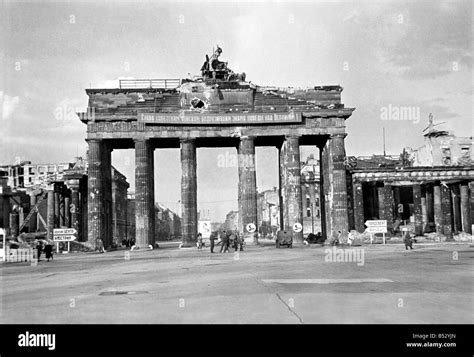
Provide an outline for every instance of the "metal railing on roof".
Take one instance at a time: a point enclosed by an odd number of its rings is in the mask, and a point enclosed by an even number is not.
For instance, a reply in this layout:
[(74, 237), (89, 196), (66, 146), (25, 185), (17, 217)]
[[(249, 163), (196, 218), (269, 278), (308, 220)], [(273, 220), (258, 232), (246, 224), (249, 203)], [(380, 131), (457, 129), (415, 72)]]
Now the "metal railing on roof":
[(119, 89), (133, 89), (146, 88), (169, 89), (173, 89), (178, 87), (181, 83), (181, 79), (120, 79), (119, 82)]

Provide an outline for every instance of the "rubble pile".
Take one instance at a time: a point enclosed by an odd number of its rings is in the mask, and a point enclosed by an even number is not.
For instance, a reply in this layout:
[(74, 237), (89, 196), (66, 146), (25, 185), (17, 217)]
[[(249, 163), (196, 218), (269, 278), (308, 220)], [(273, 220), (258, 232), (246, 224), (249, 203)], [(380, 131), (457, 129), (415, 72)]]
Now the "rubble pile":
[(472, 235), (468, 233), (464, 232), (460, 232), (460, 233), (453, 236), (453, 237), (455, 241), (466, 242), (471, 242), (472, 240)]

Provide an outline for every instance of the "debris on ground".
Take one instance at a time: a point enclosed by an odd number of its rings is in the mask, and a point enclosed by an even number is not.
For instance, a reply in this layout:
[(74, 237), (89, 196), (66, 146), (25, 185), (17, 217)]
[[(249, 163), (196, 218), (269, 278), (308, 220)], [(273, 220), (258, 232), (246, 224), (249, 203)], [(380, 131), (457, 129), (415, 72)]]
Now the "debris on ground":
[(363, 234), (360, 233), (355, 230), (351, 230), (348, 235), (348, 244), (352, 246), (360, 246), (364, 244), (364, 239)]
[(459, 232), (458, 234), (454, 235), (453, 236), (453, 237), (455, 241), (468, 242), (472, 241), (472, 235), (468, 233), (464, 232)]

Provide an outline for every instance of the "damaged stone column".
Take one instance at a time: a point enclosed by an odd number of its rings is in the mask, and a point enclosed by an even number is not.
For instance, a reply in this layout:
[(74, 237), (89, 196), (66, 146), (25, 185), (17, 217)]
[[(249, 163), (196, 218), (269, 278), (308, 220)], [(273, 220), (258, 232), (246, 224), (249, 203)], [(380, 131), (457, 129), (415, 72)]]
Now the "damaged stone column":
[(95, 249), (100, 238), (105, 246), (110, 240), (109, 236), (110, 228), (106, 225), (110, 223), (110, 219), (106, 218), (107, 212), (106, 203), (107, 191), (111, 189), (107, 174), (111, 170), (110, 161), (111, 150), (107, 144), (101, 140), (93, 139), (88, 139), (89, 148), (88, 183), (87, 215), (88, 227), (88, 245), (91, 249)]
[[(284, 165), (286, 169), (285, 188), (285, 199), (286, 213), (285, 230), (293, 233), (293, 242), (296, 244), (303, 244), (303, 222), (302, 203), (301, 180), (300, 155), (299, 138), (298, 136), (289, 136), (285, 138), (283, 154), (284, 158)], [(295, 232), (293, 228), (298, 224), (301, 225), (301, 232)]]
[(446, 240), (453, 240), (453, 228), (452, 230), (453, 222), (452, 207), (450, 187), (445, 183), (441, 183), (441, 202), (442, 214), (443, 220), (442, 218), (443, 233), (446, 237)]
[(461, 231), (462, 231), (462, 226), (461, 207), (460, 186), (459, 184), (453, 184), (451, 189), (452, 197), (453, 209), (454, 227), (453, 227), (455, 232), (457, 233)]
[(330, 170), (329, 157), (329, 138), (320, 149), (320, 194), (321, 214), (322, 236), (327, 240), (331, 239), (332, 229), (332, 207), (329, 205), (332, 201), (332, 196), (330, 196), (330, 182), (332, 179), (332, 170)]
[(151, 156), (153, 155), (149, 140), (142, 139), (135, 141), (135, 207), (136, 225), (135, 244), (137, 248), (147, 248), (154, 240), (154, 198), (153, 196), (154, 190), (153, 186), (154, 182), (154, 174), (152, 170)]
[(195, 139), (183, 139), (181, 142), (181, 162), (182, 168), (181, 191), (181, 207), (182, 215), (181, 219), (182, 235), (182, 247), (190, 247), (195, 246), (197, 238), (198, 223), (197, 216), (197, 181), (196, 168), (197, 164), (196, 155), (196, 144)]
[(60, 201), (59, 184), (55, 184), (54, 191), (54, 228), (59, 228), (60, 226)]
[(55, 220), (55, 199), (54, 184), (50, 184), (47, 189), (47, 239), (52, 241), (53, 239), (53, 232)]
[(355, 229), (362, 234), (365, 230), (365, 224), (363, 194), (363, 184), (360, 182), (353, 182), (353, 189), (354, 211), (354, 217)]
[(472, 234), (472, 225), (471, 214), (469, 194), (469, 187), (467, 182), (462, 182), (460, 186), (461, 205), (462, 225), (462, 230), (466, 233)]
[[(30, 218), (29, 225), (29, 232), (36, 232), (37, 228), (37, 211), (35, 210), (32, 214)], [(34, 191), (30, 193), (30, 211), (33, 210), (37, 202), (37, 196), (35, 191)]]
[(383, 189), (384, 197), (384, 206), (385, 204), (384, 213), (384, 219), (387, 220), (387, 229), (389, 233), (393, 233), (394, 214), (394, 210), (395, 204), (392, 186), (391, 182), (385, 182), (384, 185)]
[(69, 181), (68, 179), (67, 184), (71, 191), (71, 196), (69, 210), (70, 210), (71, 222), (70, 224), (72, 228), (76, 229), (79, 242), (82, 241), (83, 236), (80, 228), (81, 226), (81, 213), (80, 215), (81, 209), (79, 195), (79, 179), (74, 179)]
[(347, 134), (336, 134), (331, 136), (326, 145), (328, 150), (328, 163), (329, 175), (328, 179), (329, 197), (329, 210), (328, 212), (331, 217), (330, 227), (328, 230), (330, 237), (337, 236), (339, 232), (344, 233), (349, 231), (348, 220), (347, 194), (346, 179), (346, 169), (344, 164), (345, 156), (345, 150), (344, 139)]
[(433, 187), (433, 199), (434, 205), (433, 203), (434, 213), (434, 221), (436, 229), (436, 233), (440, 234), (444, 234), (443, 231), (443, 217), (441, 201), (441, 187), (439, 182), (436, 182)]
[(428, 226), (428, 215), (427, 204), (426, 191), (426, 187), (425, 185), (421, 185), (421, 202), (422, 222), (422, 231), (424, 234), (427, 230)]
[(415, 231), (415, 235), (422, 235), (423, 233), (422, 207), (421, 194), (421, 185), (419, 184), (414, 184), (413, 187), (413, 199), (414, 213)]
[[(256, 178), (255, 155), (255, 151), (254, 138), (245, 136), (240, 139), (238, 150), (239, 192), (238, 201), (239, 205), (240, 225), (240, 233), (247, 243), (252, 244), (256, 244), (258, 241), (257, 236), (258, 232), (257, 221), (257, 201)], [(256, 230), (253, 232), (248, 230), (248, 225), (254, 225)]]

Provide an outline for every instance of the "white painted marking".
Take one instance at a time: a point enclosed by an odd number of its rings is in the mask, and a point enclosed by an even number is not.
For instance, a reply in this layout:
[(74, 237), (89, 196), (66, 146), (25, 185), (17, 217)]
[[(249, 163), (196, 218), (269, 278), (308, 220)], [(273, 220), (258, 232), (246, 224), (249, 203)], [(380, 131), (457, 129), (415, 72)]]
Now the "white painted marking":
[(265, 283), (293, 284), (328, 284), (349, 283), (379, 283), (394, 282), (390, 279), (378, 278), (372, 279), (263, 279), (262, 281)]

